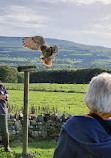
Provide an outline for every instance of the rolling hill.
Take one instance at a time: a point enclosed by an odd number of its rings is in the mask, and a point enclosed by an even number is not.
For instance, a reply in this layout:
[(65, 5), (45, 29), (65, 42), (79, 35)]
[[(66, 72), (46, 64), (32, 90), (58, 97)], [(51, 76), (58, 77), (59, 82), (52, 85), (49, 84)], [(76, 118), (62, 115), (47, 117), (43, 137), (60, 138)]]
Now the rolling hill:
[(42, 52), (33, 51), (29, 49), (24, 47), (22, 44), (22, 38), (20, 37), (6, 37), (0, 36), (0, 65), (6, 65), (10, 66), (17, 67), (21, 65), (36, 65), (38, 69), (65, 69), (88, 68), (106, 68), (110, 69), (111, 67), (111, 48), (109, 48), (98, 46), (94, 46), (79, 44), (70, 41), (54, 39), (46, 38), (45, 39), (48, 44), (52, 46), (56, 44), (58, 45), (60, 50), (59, 53), (59, 54), (53, 62), (53, 66), (51, 67), (47, 67), (41, 63), (40, 57), (41, 53)]

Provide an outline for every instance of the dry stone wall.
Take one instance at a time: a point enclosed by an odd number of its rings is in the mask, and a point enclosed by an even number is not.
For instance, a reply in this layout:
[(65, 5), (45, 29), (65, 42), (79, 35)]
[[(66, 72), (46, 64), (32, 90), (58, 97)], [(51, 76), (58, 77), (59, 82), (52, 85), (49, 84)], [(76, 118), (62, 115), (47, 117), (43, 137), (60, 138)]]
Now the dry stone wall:
[[(37, 116), (37, 117), (33, 114), (29, 114), (28, 125), (29, 142), (30, 141), (34, 141), (42, 139), (56, 139), (57, 141), (61, 128), (61, 127), (68, 119), (72, 117), (70, 114), (67, 118), (64, 114), (60, 115), (52, 114), (53, 115), (47, 114), (42, 114)], [(10, 141), (17, 140), (22, 141), (23, 135), (23, 115), (22, 113), (20, 114), (8, 114), (8, 125), (10, 136)], [(0, 139), (2, 139), (2, 138), (0, 134)], [(1, 131), (0, 133), (1, 134)]]

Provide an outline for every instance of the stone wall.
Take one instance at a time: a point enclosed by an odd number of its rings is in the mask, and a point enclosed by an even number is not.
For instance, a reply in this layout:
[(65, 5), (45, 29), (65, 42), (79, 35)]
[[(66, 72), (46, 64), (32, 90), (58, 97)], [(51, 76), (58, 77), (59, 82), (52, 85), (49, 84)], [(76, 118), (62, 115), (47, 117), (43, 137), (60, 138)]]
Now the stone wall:
[[(37, 116), (37, 117), (33, 114), (29, 114), (28, 127), (29, 141), (34, 141), (42, 139), (56, 139), (57, 141), (61, 128), (61, 127), (71, 116), (70, 114), (67, 118), (64, 114), (60, 115), (52, 114), (53, 115), (47, 114), (42, 114)], [(10, 136), (10, 141), (17, 140), (18, 140), (22, 141), (23, 135), (23, 114), (8, 114), (8, 125)], [(0, 134), (0, 139), (2, 139), (1, 135)]]

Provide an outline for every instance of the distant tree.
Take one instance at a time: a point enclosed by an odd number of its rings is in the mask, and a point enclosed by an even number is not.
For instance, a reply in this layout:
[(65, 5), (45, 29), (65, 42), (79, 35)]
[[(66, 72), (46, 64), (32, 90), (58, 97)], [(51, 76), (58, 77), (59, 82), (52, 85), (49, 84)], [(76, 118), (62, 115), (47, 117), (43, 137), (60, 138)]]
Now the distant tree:
[(18, 72), (17, 76), (18, 80), (18, 83), (23, 83), (24, 81), (24, 74), (19, 72)]
[(18, 81), (17, 75), (18, 73), (16, 68), (14, 68), (6, 66), (0, 66), (0, 77), (2, 78), (0, 78), (2, 82), (13, 83), (17, 83)]

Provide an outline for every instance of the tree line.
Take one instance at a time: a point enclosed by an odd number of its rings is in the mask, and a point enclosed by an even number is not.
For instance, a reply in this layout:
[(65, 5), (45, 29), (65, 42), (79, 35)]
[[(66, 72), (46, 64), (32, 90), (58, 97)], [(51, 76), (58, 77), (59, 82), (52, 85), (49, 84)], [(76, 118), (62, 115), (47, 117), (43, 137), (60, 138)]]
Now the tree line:
[(69, 70), (66, 70), (68, 69), (62, 70), (47, 70), (35, 72), (31, 73), (30, 78), (30, 82), (33, 83), (53, 83), (66, 84), (64, 83), (70, 84), (75, 83), (80, 84), (80, 83), (82, 84), (89, 83), (89, 82), (93, 76), (97, 76), (96, 75), (101, 73), (103, 72), (107, 72), (111, 73), (111, 70), (107, 70), (96, 68), (90, 68), (88, 69)]
[[(106, 72), (111, 73), (111, 70), (102, 69), (98, 68), (89, 68), (87, 69), (69, 70), (68, 69), (58, 70), (38, 70), (35, 72), (31, 72), (30, 75), (30, 83), (49, 83), (70, 84), (75, 83), (80, 84), (90, 83), (88, 82), (92, 79), (91, 78), (103, 72)], [(13, 83), (23, 83), (24, 81), (24, 74), (17, 71), (17, 69), (13, 67), (4, 66), (0, 66), (0, 79), (2, 82)]]

